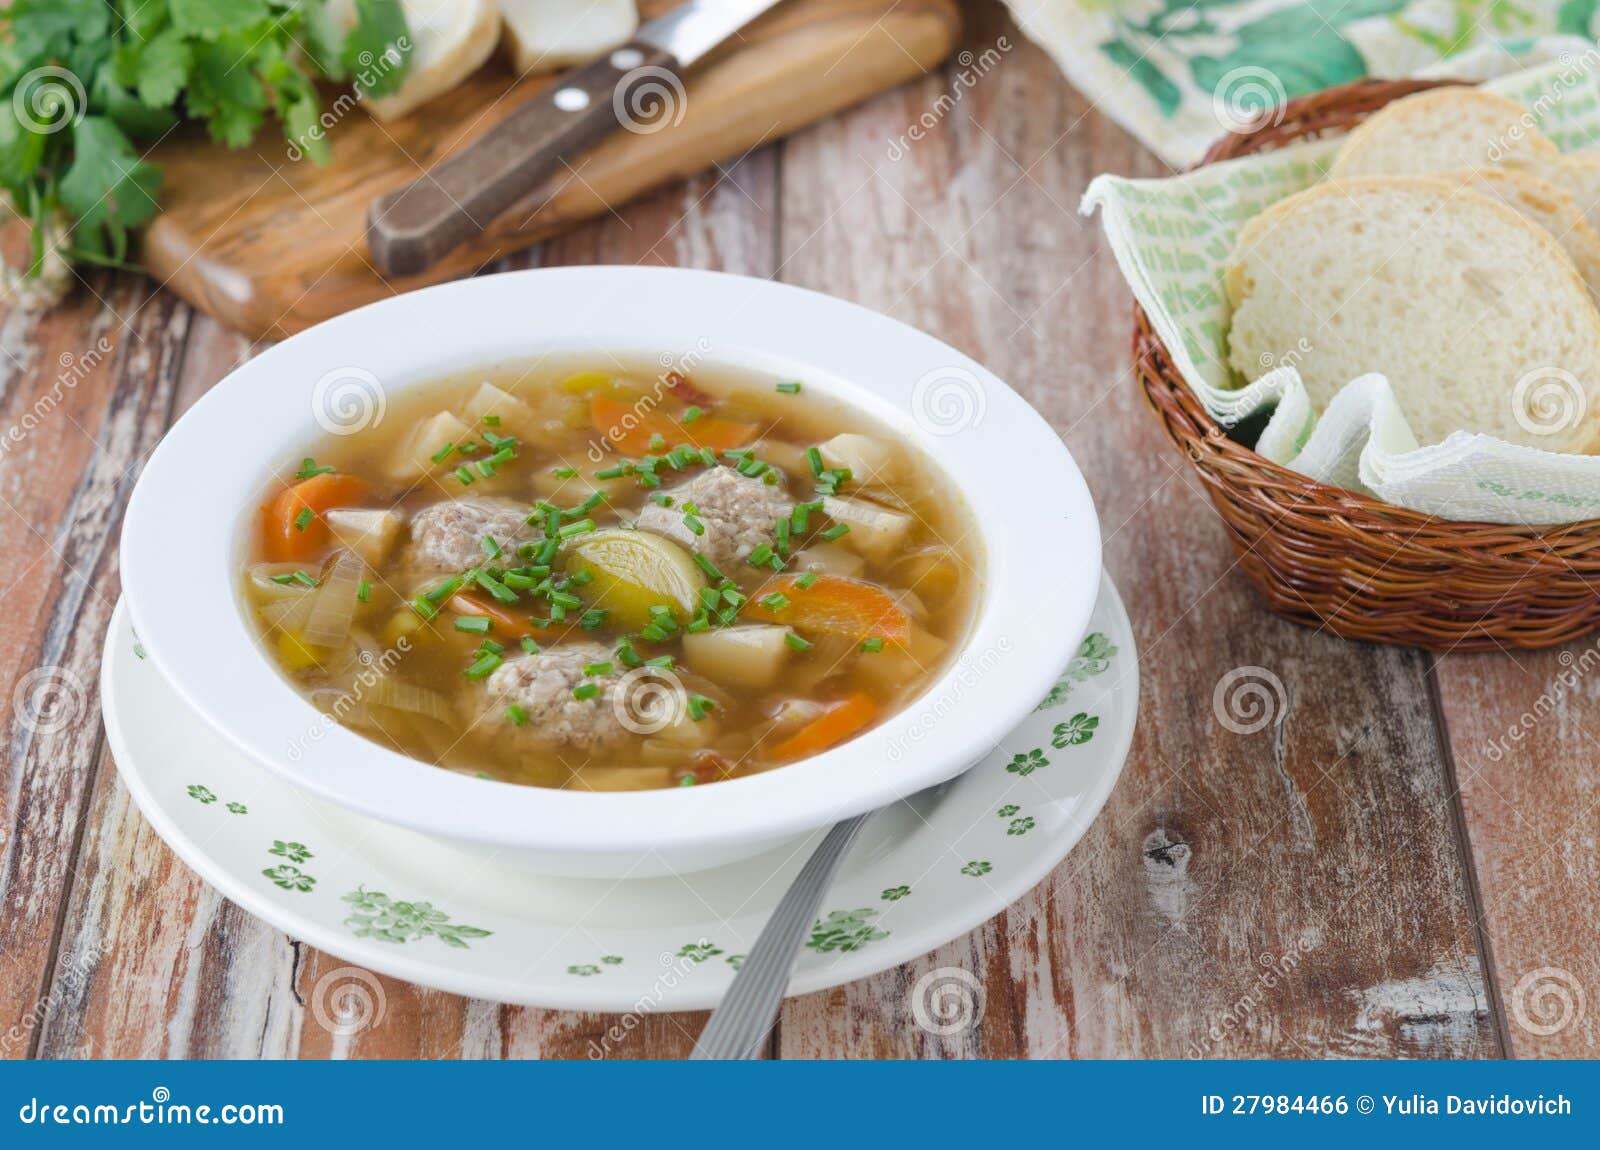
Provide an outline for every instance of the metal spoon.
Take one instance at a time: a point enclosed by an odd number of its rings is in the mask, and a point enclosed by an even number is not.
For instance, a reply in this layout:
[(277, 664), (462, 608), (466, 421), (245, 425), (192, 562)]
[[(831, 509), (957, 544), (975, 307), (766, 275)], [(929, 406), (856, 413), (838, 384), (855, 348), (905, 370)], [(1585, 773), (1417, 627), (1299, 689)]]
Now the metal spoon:
[(875, 813), (870, 811), (835, 824), (806, 863), (765, 926), (734, 979), (727, 994), (700, 1035), (690, 1059), (754, 1059), (774, 1025), (796, 955), (838, 866), (864, 824)]

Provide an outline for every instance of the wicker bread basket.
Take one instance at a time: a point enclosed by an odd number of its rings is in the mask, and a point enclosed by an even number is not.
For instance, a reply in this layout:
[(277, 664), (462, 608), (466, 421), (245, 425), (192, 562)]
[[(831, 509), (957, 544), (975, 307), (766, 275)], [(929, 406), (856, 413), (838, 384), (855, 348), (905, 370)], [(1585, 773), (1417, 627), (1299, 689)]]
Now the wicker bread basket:
[[(1525, 527), (1441, 520), (1320, 483), (1269, 461), (1230, 439), (1182, 380), (1138, 303), (1134, 306), (1133, 364), (1149, 401), (1172, 441), (1183, 450), (1207, 486), (1239, 554), (1241, 567), (1277, 614), (1348, 638), (1442, 650), (1549, 647), (1581, 635), (1600, 625), (1600, 519), (1556, 527)], [(1293, 101), (1283, 109), (1282, 119), (1223, 139), (1210, 149), (1204, 163), (1230, 159), (1329, 132), (1343, 132), (1391, 100), (1438, 85), (1434, 82), (1363, 80)]]

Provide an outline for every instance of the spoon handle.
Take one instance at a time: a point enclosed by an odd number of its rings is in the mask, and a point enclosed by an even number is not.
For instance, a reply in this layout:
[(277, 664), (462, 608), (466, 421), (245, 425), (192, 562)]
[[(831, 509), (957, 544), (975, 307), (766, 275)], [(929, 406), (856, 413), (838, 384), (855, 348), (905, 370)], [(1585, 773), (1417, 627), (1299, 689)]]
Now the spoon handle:
[(871, 812), (836, 823), (806, 863), (765, 926), (734, 979), (724, 1000), (714, 1011), (689, 1058), (694, 1060), (754, 1059), (774, 1023), (789, 979), (794, 958), (838, 867)]

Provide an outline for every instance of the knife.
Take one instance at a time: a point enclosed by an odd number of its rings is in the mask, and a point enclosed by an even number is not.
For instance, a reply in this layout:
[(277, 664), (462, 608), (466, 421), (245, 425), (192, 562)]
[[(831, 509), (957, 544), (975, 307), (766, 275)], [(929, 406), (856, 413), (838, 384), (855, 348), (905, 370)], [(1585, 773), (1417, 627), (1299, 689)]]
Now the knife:
[(619, 127), (648, 133), (681, 123), (687, 107), (682, 75), (706, 54), (775, 5), (780, 0), (690, 0), (678, 8), (641, 26), (631, 41), (571, 71), (521, 105), (488, 131), (410, 184), (375, 200), (369, 209), (367, 239), (374, 265), (388, 277), (418, 274), (479, 233), (548, 175), (564, 158), (590, 148)]

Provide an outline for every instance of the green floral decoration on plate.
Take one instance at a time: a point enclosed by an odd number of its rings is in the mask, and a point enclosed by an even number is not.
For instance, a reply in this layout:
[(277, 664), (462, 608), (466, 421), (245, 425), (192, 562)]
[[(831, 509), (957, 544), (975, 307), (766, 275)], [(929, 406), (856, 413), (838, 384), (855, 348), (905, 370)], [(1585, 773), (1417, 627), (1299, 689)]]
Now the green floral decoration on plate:
[(1035, 770), (1049, 765), (1049, 761), (1044, 755), (1041, 749), (1034, 749), (1024, 753), (1014, 755), (1005, 769), (1009, 772), (1025, 777)]
[(284, 864), (274, 867), (264, 869), (261, 873), (276, 885), (285, 890), (306, 893), (312, 890), (316, 882), (314, 877), (301, 871), (295, 866)]
[(871, 942), (888, 937), (890, 932), (874, 927), (873, 922), (879, 912), (871, 908), (858, 908), (851, 910), (835, 910), (816, 922), (810, 938), (805, 945), (818, 952), (853, 952), (861, 949)]
[(891, 888), (887, 888), (883, 890), (880, 897), (886, 901), (897, 901), (907, 896), (911, 893), (911, 888), (905, 884)]
[(993, 868), (991, 863), (986, 860), (970, 861), (961, 867), (961, 874), (973, 877), (979, 877), (989, 874)]
[(296, 864), (302, 863), (315, 856), (313, 852), (305, 845), (296, 841), (273, 840), (273, 844), (268, 853), (277, 856), (285, 858)]
[(210, 804), (217, 801), (217, 796), (208, 788), (202, 785), (194, 784), (187, 787), (186, 793), (193, 799), (203, 804)]
[(468, 949), (468, 940), (490, 936), (493, 932), (482, 928), (453, 922), (447, 913), (437, 909), (429, 902), (394, 900), (381, 891), (367, 891), (363, 885), (341, 897), (354, 908), (343, 922), (356, 937), (370, 938), (393, 943), (407, 943), (431, 936), (449, 947)]
[(1099, 718), (1084, 712), (1079, 712), (1066, 721), (1055, 726), (1053, 730), (1052, 745), (1058, 749), (1084, 744), (1090, 740), (1099, 724)]

